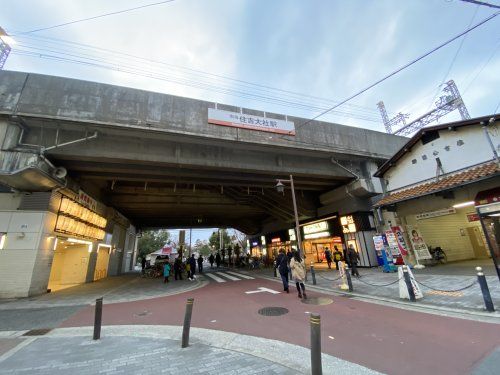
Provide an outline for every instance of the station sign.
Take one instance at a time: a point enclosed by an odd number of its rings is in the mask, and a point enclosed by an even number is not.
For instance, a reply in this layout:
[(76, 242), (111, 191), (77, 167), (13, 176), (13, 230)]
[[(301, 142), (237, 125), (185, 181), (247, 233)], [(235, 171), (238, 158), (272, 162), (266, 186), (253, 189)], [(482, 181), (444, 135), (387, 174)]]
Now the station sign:
[(347, 234), (348, 233), (353, 233), (357, 232), (357, 229), (355, 224), (354, 217), (351, 215), (347, 215), (349, 216), (344, 216), (340, 217), (340, 221), (343, 231), (343, 233)]
[(241, 128), (260, 131), (284, 134), (294, 136), (295, 134), (295, 127), (293, 122), (285, 120), (281, 120), (246, 114), (216, 109), (212, 108), (208, 108), (208, 123), (217, 125)]

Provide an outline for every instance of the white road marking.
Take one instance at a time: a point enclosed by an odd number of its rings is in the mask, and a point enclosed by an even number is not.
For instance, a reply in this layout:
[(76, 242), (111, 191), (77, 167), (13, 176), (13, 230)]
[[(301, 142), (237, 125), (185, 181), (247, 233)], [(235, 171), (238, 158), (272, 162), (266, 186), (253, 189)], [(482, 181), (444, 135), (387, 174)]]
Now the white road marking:
[(248, 291), (244, 292), (247, 294), (253, 294), (257, 293), (266, 292), (273, 294), (280, 294), (280, 292), (270, 289), (263, 287), (259, 287), (258, 290)]
[(230, 280), (235, 281), (240, 281), (241, 279), (235, 277), (227, 274), (223, 272), (216, 272), (216, 274), (222, 277), (224, 277)]
[(229, 274), (240, 277), (246, 279), (254, 279), (253, 277), (238, 273), (234, 272), (227, 271), (226, 273)]
[(217, 282), (222, 283), (222, 282), (226, 282), (226, 280), (224, 280), (221, 278), (210, 273), (205, 273), (204, 275), (210, 278), (211, 278)]
[(29, 345), (38, 338), (36, 337), (32, 337), (24, 340), (19, 344), (13, 348), (9, 350), (2, 355), (0, 357), (0, 362), (4, 361), (25, 347)]

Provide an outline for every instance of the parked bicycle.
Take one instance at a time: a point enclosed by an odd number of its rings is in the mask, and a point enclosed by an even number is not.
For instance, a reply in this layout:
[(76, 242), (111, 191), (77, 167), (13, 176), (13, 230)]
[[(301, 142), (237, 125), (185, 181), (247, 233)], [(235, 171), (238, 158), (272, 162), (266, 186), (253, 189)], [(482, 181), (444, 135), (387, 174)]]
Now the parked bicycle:
[(438, 246), (434, 248), (430, 247), (429, 246), (429, 251), (432, 257), (431, 261), (432, 261), (433, 264), (443, 264), (447, 263), (447, 255), (441, 247)]

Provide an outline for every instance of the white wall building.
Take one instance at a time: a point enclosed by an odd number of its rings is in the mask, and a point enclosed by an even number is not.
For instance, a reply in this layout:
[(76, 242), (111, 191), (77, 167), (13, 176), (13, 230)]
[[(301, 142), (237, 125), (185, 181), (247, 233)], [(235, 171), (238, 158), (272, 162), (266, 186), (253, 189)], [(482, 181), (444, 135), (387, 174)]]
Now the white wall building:
[(380, 167), (375, 176), (384, 179), (386, 188), (385, 196), (374, 206), (379, 209), (380, 230), (399, 225), (408, 232), (409, 227), (419, 229), (427, 245), (433, 247), (440, 246), (445, 250), (449, 261), (482, 258), (486, 258), (491, 256), (482, 226), (473, 201), (479, 192), (500, 187), (500, 167), (498, 156), (500, 149), (500, 121), (494, 119), (500, 116), (487, 116), (480, 118), (427, 127), (420, 130), (389, 160)]

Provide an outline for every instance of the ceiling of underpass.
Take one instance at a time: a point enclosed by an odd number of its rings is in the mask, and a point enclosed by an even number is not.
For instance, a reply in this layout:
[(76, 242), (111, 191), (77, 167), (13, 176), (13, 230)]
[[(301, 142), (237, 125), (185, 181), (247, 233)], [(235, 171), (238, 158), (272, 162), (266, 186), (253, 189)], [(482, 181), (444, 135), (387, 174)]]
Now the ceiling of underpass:
[[(50, 158), (57, 165), (67, 168), (69, 175), (87, 191), (99, 196), (106, 204), (115, 208), (139, 227), (144, 228), (232, 227), (248, 234), (258, 233), (264, 222), (277, 221), (284, 223), (292, 223), (294, 219), (291, 192), (288, 185), (283, 195), (275, 190), (276, 178), (290, 178), (283, 174), (270, 175), (208, 169), (192, 169), (166, 165), (150, 165), (138, 163), (113, 163), (96, 160), (73, 160), (56, 155)], [(317, 178), (295, 175), (294, 179), (299, 216), (303, 219), (316, 216), (316, 210), (319, 204), (319, 194), (345, 183), (348, 179)]]

